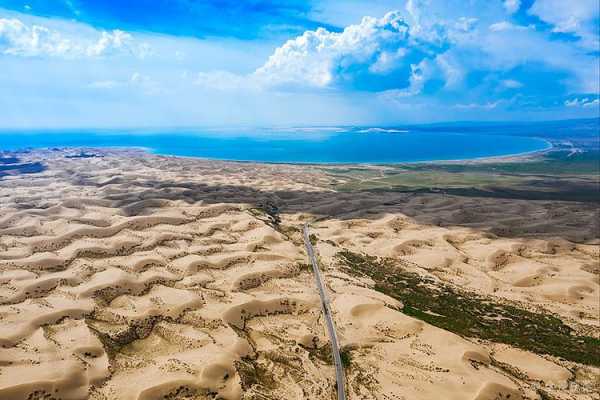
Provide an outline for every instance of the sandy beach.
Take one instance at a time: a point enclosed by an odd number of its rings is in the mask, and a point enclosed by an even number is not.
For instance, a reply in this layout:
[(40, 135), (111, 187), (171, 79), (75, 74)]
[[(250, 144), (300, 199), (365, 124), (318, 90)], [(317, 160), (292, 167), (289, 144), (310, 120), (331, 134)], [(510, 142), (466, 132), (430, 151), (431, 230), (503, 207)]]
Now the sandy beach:
[[(5, 175), (0, 181), (0, 399), (12, 400), (289, 399), (335, 399), (335, 376), (315, 282), (302, 241), (302, 224), (310, 223), (321, 267), (330, 293), (332, 310), (345, 359), (348, 399), (409, 400), (600, 399), (599, 337), (600, 333), (600, 241), (598, 203), (457, 196), (449, 194), (383, 191), (340, 192), (333, 189), (336, 180), (326, 167), (225, 162), (151, 155), (137, 150), (96, 150), (88, 157), (65, 157), (79, 152), (38, 150), (18, 155), (22, 162), (44, 162), (45, 170), (30, 174)], [(488, 321), (489, 325), (469, 325), (471, 320)]]

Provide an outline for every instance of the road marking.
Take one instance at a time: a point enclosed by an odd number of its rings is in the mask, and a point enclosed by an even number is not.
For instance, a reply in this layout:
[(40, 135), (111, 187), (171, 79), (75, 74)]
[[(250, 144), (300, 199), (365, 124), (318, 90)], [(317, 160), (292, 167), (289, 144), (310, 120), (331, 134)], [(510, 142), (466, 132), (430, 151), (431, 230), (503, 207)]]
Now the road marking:
[(329, 302), (329, 298), (326, 291), (310, 239), (308, 224), (304, 224), (304, 240), (308, 255), (312, 265), (315, 278), (321, 299), (321, 304), (331, 342), (332, 350), (336, 372), (336, 376), (338, 400), (346, 400), (345, 385), (345, 378), (342, 361), (340, 356), (337, 336), (335, 326), (333, 320)]

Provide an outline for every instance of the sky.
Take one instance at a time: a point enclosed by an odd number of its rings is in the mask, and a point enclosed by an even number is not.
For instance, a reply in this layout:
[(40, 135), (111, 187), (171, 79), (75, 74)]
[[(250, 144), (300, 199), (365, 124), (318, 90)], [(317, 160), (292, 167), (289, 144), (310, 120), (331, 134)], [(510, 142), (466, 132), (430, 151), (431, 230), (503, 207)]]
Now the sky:
[(387, 126), (448, 121), (524, 121), (599, 117), (600, 8), (598, 0), (262, 0), (0, 0), (0, 129), (240, 126), (375, 125)]

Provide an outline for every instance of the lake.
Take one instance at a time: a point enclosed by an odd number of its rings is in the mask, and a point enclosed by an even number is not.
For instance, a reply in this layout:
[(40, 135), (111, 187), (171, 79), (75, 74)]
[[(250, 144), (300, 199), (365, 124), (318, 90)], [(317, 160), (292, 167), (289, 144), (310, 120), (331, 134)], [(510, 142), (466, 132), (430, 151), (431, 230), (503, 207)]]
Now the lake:
[(494, 135), (473, 133), (412, 131), (350, 128), (342, 130), (316, 128), (312, 129), (217, 130), (187, 131), (68, 131), (0, 131), (0, 150), (16, 150), (30, 148), (80, 147), (142, 147), (153, 153), (163, 155), (186, 156), (227, 160), (294, 163), (391, 163), (466, 159), (517, 154), (547, 149), (551, 146), (545, 140), (533, 137)]

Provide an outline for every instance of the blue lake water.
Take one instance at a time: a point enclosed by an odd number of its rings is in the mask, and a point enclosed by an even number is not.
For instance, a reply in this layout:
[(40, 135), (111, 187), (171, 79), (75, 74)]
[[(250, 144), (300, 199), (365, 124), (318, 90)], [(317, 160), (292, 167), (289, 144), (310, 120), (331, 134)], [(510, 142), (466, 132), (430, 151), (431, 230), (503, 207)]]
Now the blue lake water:
[(144, 132), (138, 131), (68, 131), (62, 132), (0, 131), (0, 150), (15, 150), (31, 148), (78, 147), (142, 147), (153, 153), (164, 155), (187, 156), (228, 160), (295, 163), (386, 163), (465, 159), (518, 154), (546, 149), (550, 146), (548, 142), (532, 137), (446, 132), (400, 131), (393, 132), (360, 131), (355, 128), (344, 131), (320, 130), (266, 130), (244, 131), (225, 130)]

